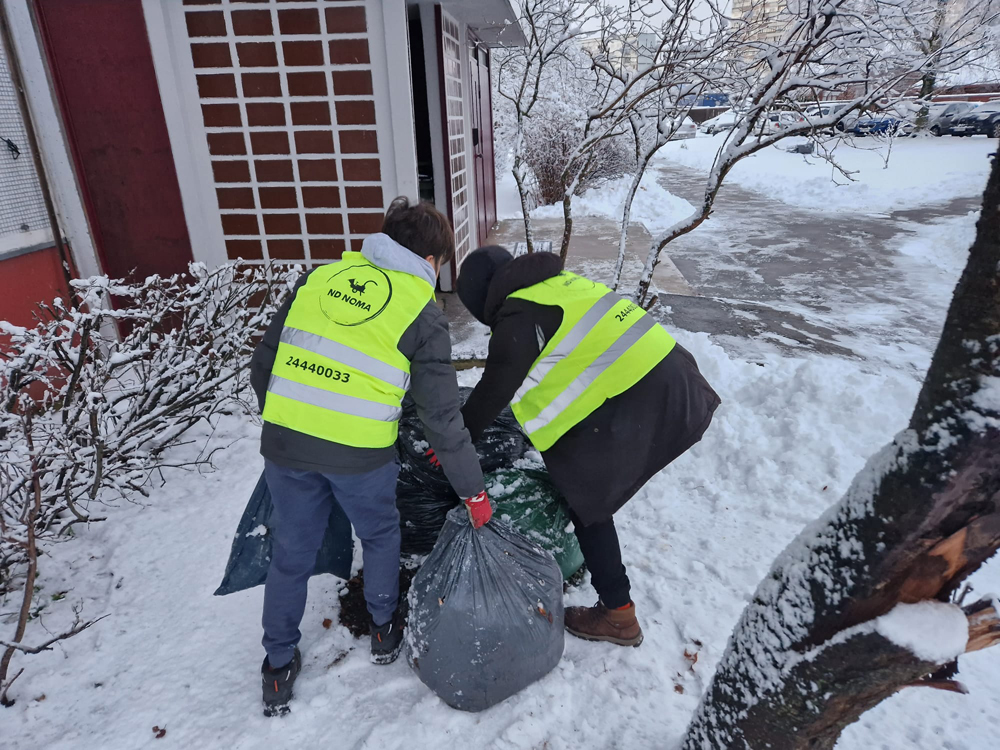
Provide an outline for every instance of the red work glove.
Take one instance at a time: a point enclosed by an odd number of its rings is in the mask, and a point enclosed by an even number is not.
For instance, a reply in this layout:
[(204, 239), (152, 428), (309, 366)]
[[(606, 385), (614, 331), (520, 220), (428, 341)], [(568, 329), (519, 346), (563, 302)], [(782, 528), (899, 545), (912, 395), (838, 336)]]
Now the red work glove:
[(477, 495), (464, 500), (473, 528), (478, 529), (487, 523), (492, 517), (492, 508), (486, 492), (484, 491)]
[(434, 449), (432, 447), (426, 451), (425, 456), (428, 460), (432, 467), (437, 468), (441, 468), (441, 464), (439, 460), (436, 456)]

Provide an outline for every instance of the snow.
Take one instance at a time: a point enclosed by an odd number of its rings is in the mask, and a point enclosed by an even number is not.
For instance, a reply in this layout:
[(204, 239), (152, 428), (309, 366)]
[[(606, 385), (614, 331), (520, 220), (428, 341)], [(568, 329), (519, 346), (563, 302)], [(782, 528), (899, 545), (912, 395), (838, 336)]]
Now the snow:
[(1000, 377), (992, 376), (981, 376), (979, 383), (979, 390), (973, 394), (972, 399), (975, 406), (985, 411), (989, 411), (1000, 414)]
[[(341, 582), (328, 576), (313, 579), (302, 627), (304, 664), (291, 714), (280, 721), (261, 716), (259, 682), (262, 588), (214, 598), (238, 520), (259, 476), (258, 429), (248, 418), (226, 416), (213, 434), (192, 435), (216, 448), (214, 472), (165, 471), (146, 499), (105, 509), (109, 521), (76, 527), (76, 537), (51, 549), (44, 559), (37, 603), (44, 608), (28, 630), (30, 644), (72, 621), (74, 606), (83, 606), (83, 617), (110, 616), (79, 636), (37, 656), (14, 658), (26, 671), (11, 691), (17, 705), (0, 711), (3, 750), (102, 748), (124, 750), (148, 745), (155, 725), (168, 731), (155, 747), (238, 748), (242, 750), (319, 746), (419, 750), (448, 746), (515, 750), (677, 746), (742, 612), (781, 553), (793, 540), (812, 540), (817, 520), (853, 486), (856, 499), (893, 461), (906, 460), (908, 417), (936, 339), (909, 323), (916, 316), (940, 323), (972, 236), (975, 214), (900, 229), (896, 262), (912, 283), (876, 306), (832, 306), (826, 314), (865, 331), (849, 343), (858, 357), (823, 355), (749, 340), (738, 353), (707, 334), (672, 330), (724, 401), (703, 441), (650, 481), (615, 517), (646, 641), (637, 650), (567, 638), (564, 659), (552, 673), (504, 703), (477, 715), (451, 710), (422, 685), (402, 659), (387, 668), (370, 665), (365, 640), (356, 640), (337, 623)], [(985, 178), (985, 140), (946, 139), (897, 141), (888, 171), (870, 152), (840, 154), (863, 167), (859, 183), (837, 188), (829, 184), (829, 167), (771, 149), (738, 166), (730, 178), (793, 204), (867, 213), (979, 194)], [(976, 750), (994, 746), (1000, 731), (1000, 648), (960, 656), (961, 680), (972, 692), (966, 696), (930, 690), (904, 690), (866, 714), (843, 734), (838, 750)], [(936, 662), (962, 652), (957, 615), (948, 604), (898, 608), (872, 625), (889, 638)], [(647, 180), (633, 210), (638, 221), (669, 223), (690, 206)], [(626, 183), (617, 182), (581, 197), (574, 210), (616, 218)], [(713, 138), (667, 145), (668, 158), (702, 167)], [(992, 560), (970, 580), (978, 591), (1000, 591), (1000, 561)], [(1000, 381), (984, 377), (976, 404), (986, 411), (1000, 412)], [(519, 212), (511, 179), (504, 179), (498, 197), (501, 218)], [(588, 581), (567, 593), (567, 605), (591, 605), (596, 596)], [(809, 615), (789, 597), (780, 613), (785, 623), (807, 624)], [(845, 558), (859, 551), (843, 538), (834, 547)], [(892, 341), (889, 331), (904, 328), (915, 333), (905, 341)], [(460, 383), (473, 385), (481, 371), (461, 371)]]
[[(871, 137), (840, 144), (833, 152), (834, 159), (851, 173), (853, 181), (834, 171), (828, 162), (817, 156), (803, 156), (785, 151), (805, 139), (787, 139), (744, 159), (733, 168), (725, 180), (795, 206), (826, 211), (839, 211), (875, 214), (945, 202), (955, 198), (981, 195), (989, 170), (988, 155), (997, 149), (995, 140), (977, 137), (962, 138), (946, 137), (897, 138), (890, 147), (885, 142)], [(656, 162), (666, 161), (698, 169), (707, 175), (726, 134), (708, 136), (700, 135), (694, 139), (666, 144), (656, 157)]]
[(967, 261), (969, 250), (975, 238), (975, 224), (980, 214), (977, 210), (962, 217), (956, 217), (936, 223), (923, 229), (919, 234), (909, 237), (898, 246), (898, 252), (907, 257), (924, 263), (952, 275), (956, 270), (961, 271)]
[[(655, 169), (650, 168), (643, 176), (631, 207), (630, 220), (643, 223), (651, 233), (660, 232), (692, 213), (694, 208), (688, 201), (672, 194), (657, 182)], [(574, 198), (572, 205), (573, 217), (592, 216), (606, 218), (621, 222), (625, 198), (633, 177), (627, 175), (590, 189)], [(520, 219), (522, 215), (520, 202), (515, 181), (510, 173), (500, 175), (497, 187), (497, 208), (499, 220)], [(561, 204), (536, 207), (531, 213), (532, 218), (563, 218), (563, 208)]]
[(909, 650), (919, 659), (940, 664), (949, 662), (965, 652), (968, 639), (968, 620), (960, 608), (953, 604), (935, 601), (923, 601), (912, 604), (898, 604), (891, 611), (875, 620), (874, 627), (875, 631), (896, 645)]
[[(867, 458), (904, 425), (919, 386), (911, 373), (885, 368), (875, 373), (860, 362), (816, 355), (792, 358), (769, 354), (753, 362), (732, 357), (706, 335), (678, 333), (724, 401), (704, 440), (648, 484), (616, 517), (646, 639), (641, 649), (622, 649), (568, 638), (562, 663), (548, 676), (503, 704), (478, 715), (452, 711), (424, 687), (401, 660), (388, 667), (373, 667), (366, 646), (337, 625), (339, 581), (327, 576), (312, 580), (303, 626), (304, 665), (292, 714), (281, 721), (265, 720), (259, 710), (261, 588), (215, 599), (211, 594), (223, 572), (233, 530), (257, 479), (256, 428), (248, 421), (227, 417), (213, 439), (219, 445), (235, 444), (217, 454), (218, 471), (209, 474), (169, 472), (166, 485), (153, 488), (147, 504), (109, 508), (110, 521), (79, 529), (77, 539), (55, 548), (47, 562), (40, 601), (46, 602), (45, 626), (55, 628), (82, 601), (86, 617), (110, 612), (112, 616), (57, 650), (19, 662), (28, 668), (12, 692), (19, 702), (4, 713), (4, 748), (74, 750), (82, 746), (127, 750), (149, 741), (152, 726), (168, 727), (162, 746), (261, 748), (307, 746), (337, 737), (338, 748), (437, 748), (445, 736), (450, 744), (517, 749), (541, 748), (669, 747), (681, 736), (744, 606), (777, 555), (800, 530), (843, 493)], [(999, 655), (986, 651), (962, 657), (962, 679), (974, 693), (959, 704), (937, 691), (906, 691), (864, 717), (879, 714), (907, 729), (906, 739), (878, 732), (887, 746), (940, 750), (938, 727), (956, 728), (955, 748), (986, 748), (997, 729), (1000, 701), (992, 687)], [(872, 724), (840, 742), (845, 750), (871, 747)], [(978, 577), (986, 588), (1000, 589), (1000, 567), (992, 563)], [(568, 593), (567, 604), (593, 604), (594, 591), (587, 585)], [(462, 383), (474, 382), (480, 373), (465, 370)], [(51, 593), (69, 590), (66, 598), (51, 602)], [(698, 653), (695, 666), (683, 654)]]
[[(691, 214), (695, 209), (689, 202), (670, 193), (657, 182), (655, 171), (647, 170), (641, 181), (631, 207), (630, 220), (643, 223), (651, 233), (661, 232), (673, 224)], [(591, 216), (606, 217), (620, 223), (623, 214), (625, 198), (633, 177), (629, 175), (609, 181), (601, 186), (589, 189), (573, 200), (572, 209), (574, 216)], [(563, 218), (563, 208), (561, 204), (538, 207), (531, 212), (532, 218)]]

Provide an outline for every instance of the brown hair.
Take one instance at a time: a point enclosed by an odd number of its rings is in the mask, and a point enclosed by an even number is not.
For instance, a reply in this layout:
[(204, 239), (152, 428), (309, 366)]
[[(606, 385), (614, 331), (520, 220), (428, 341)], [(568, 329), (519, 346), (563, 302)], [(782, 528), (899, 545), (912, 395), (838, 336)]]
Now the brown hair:
[(454, 235), (449, 220), (432, 204), (423, 200), (411, 205), (407, 197), (401, 196), (394, 199), (386, 212), (382, 228), (382, 232), (404, 247), (421, 257), (434, 256), (442, 266), (453, 258), (455, 251)]

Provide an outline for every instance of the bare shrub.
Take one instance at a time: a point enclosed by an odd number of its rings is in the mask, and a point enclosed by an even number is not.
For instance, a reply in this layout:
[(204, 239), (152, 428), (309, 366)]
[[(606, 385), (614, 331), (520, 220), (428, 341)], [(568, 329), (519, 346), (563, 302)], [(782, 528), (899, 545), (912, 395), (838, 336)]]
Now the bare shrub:
[[(524, 158), (537, 180), (539, 203), (545, 205), (561, 203), (575, 176), (567, 171), (567, 167), (574, 156), (583, 137), (583, 130), (577, 119), (567, 115), (562, 118), (558, 112), (548, 112), (544, 117), (534, 118), (524, 134)], [(603, 140), (595, 146), (590, 159), (576, 180), (574, 195), (580, 195), (586, 190), (622, 176), (631, 171), (634, 159), (630, 143), (623, 135)]]
[[(166, 277), (152, 276), (139, 283), (96, 277), (73, 282), (72, 298), (38, 306), (37, 323), (32, 329), (0, 321), (0, 334), (7, 338), (0, 351), (0, 601), (20, 598), (16, 613), (0, 624), (14, 620), (11, 640), (0, 639), (0, 702), (9, 706), (8, 689), (23, 669), (9, 678), (13, 655), (35, 653), (94, 624), (77, 616), (71, 627), (37, 647), (23, 643), (31, 613), (39, 558), (48, 546), (70, 538), (73, 525), (103, 520), (101, 507), (147, 494), (150, 476), (173, 463), (168, 450), (182, 443), (191, 429), (202, 422), (212, 425), (221, 414), (250, 409), (244, 399), (255, 340), (298, 275), (298, 271), (228, 264), (211, 270), (193, 263), (188, 274)], [(205, 455), (187, 462), (188, 467), (211, 460)]]

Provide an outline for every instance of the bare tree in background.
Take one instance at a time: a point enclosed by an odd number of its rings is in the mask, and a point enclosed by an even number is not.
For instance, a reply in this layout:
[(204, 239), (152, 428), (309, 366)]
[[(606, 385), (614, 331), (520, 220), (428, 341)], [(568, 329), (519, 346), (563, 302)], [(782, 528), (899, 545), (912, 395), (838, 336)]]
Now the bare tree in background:
[(494, 57), (496, 73), (495, 86), (499, 101), (498, 118), (503, 123), (505, 107), (510, 112), (511, 128), (512, 173), (518, 189), (525, 228), (528, 252), (534, 252), (534, 241), (530, 220), (531, 203), (530, 196), (532, 175), (525, 159), (524, 148), (525, 132), (535, 111), (546, 95), (545, 91), (557, 83), (556, 65), (570, 53), (572, 43), (584, 33), (584, 26), (597, 15), (597, 0), (519, 0), (516, 8), (527, 40), (523, 46), (497, 50)]
[(956, 287), (944, 328), (907, 429), (867, 463), (842, 500), (784, 550), (746, 608), (682, 743), (683, 750), (766, 748), (773, 750), (832, 750), (845, 727), (903, 687), (920, 686), (966, 692), (953, 678), (959, 655), (1000, 643), (1000, 603), (993, 597), (962, 607), (962, 582), (1000, 549), (1000, 157), (994, 163), (968, 264)]
[(701, 96), (712, 90), (713, 62), (723, 55), (731, 40), (725, 32), (710, 25), (718, 20), (712, 17), (702, 23), (693, 17), (698, 0), (662, 0), (655, 2), (646, 1), (630, 3), (628, 20), (618, 39), (610, 40), (616, 46), (636, 45), (636, 68), (631, 70), (612, 54), (611, 45), (602, 40), (594, 55), (594, 65), (625, 89), (633, 78), (646, 77), (651, 85), (640, 90), (641, 100), (637, 106), (625, 107), (634, 147), (632, 178), (626, 191), (619, 231), (618, 249), (611, 285), (616, 291), (620, 283), (626, 254), (627, 236), (633, 202), (650, 162), (663, 146), (675, 137)]
[[(728, 94), (737, 114), (736, 126), (724, 135), (707, 178), (701, 201), (690, 214), (653, 239), (633, 298), (648, 309), (657, 299), (651, 292), (652, 276), (664, 248), (672, 241), (698, 228), (710, 215), (719, 191), (732, 168), (743, 159), (792, 135), (819, 139), (851, 113), (874, 106), (890, 109), (905, 98), (909, 84), (930, 69), (955, 69), (978, 60), (988, 53), (981, 40), (996, 18), (990, 0), (970, 0), (969, 12), (958, 21), (951, 36), (931, 53), (914, 47), (912, 24), (906, 13), (911, 0), (792, 0), (783, 12), (779, 34), (760, 34), (760, 14), (749, 14), (743, 18), (727, 18), (717, 4), (710, 7), (720, 15), (719, 29), (737, 30), (737, 40), (714, 62), (725, 65), (725, 75), (716, 78), (717, 85)], [(803, 93), (822, 94), (828, 99), (839, 99), (843, 107), (770, 131), (764, 127), (770, 113), (784, 109), (799, 110)], [(830, 150), (822, 154), (837, 166)]]

